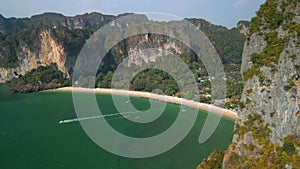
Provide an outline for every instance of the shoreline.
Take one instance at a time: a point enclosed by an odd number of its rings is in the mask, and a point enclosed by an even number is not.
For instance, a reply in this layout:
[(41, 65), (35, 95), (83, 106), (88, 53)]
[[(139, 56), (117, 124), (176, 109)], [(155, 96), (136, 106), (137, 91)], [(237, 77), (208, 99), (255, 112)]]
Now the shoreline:
[(124, 95), (128, 95), (134, 97), (146, 98), (155, 100), (163, 102), (176, 104), (203, 110), (209, 112), (218, 114), (222, 114), (222, 115), (234, 120), (238, 119), (237, 113), (233, 111), (226, 109), (221, 108), (211, 104), (208, 104), (185, 99), (171, 96), (161, 95), (147, 92), (135, 91), (122, 90), (118, 89), (98, 88), (93, 89), (77, 87), (63, 87), (61, 88), (53, 89), (47, 91), (59, 91), (74, 92), (72, 91), (79, 92), (88, 93), (107, 94)]

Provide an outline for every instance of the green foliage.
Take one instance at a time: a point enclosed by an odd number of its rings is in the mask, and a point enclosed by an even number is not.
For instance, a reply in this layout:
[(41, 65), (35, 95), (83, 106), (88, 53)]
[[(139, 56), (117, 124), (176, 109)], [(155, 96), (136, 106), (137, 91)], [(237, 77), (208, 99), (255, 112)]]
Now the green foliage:
[(256, 121), (261, 122), (261, 115), (255, 114), (257, 113), (252, 113), (254, 114), (249, 114), (247, 118), (247, 119), (248, 120), (243, 123), (247, 126), (252, 126)]
[[(267, 125), (263, 125), (263, 122), (260, 115), (254, 114), (248, 116), (248, 120), (242, 125), (237, 124), (236, 127), (235, 134), (238, 134), (239, 137), (236, 139), (240, 140), (244, 139), (244, 133), (251, 131), (252, 135), (255, 140), (255, 144), (251, 143), (247, 145), (243, 143), (243, 149), (251, 154), (247, 156), (243, 156), (241, 157), (237, 156), (235, 152), (230, 152), (228, 159), (226, 163), (226, 167), (231, 168), (285, 168), (286, 164), (291, 165), (295, 169), (300, 167), (300, 162), (299, 164), (300, 157), (296, 148), (300, 146), (299, 138), (293, 135), (290, 135), (284, 138), (284, 142), (282, 148), (277, 144), (270, 142), (268, 138), (271, 131)], [(242, 159), (243, 163), (238, 162)], [(231, 146), (230, 147), (234, 146), (234, 142)]]
[(259, 77), (259, 79), (262, 79), (262, 73), (259, 67), (257, 66), (253, 66), (247, 70), (243, 72), (243, 79), (244, 81), (248, 81), (250, 79), (255, 75)]
[(284, 86), (284, 90), (287, 91), (294, 87), (295, 85), (294, 81), (292, 80), (290, 80), (288, 85)]
[[(287, 45), (292, 35), (300, 37), (300, 25), (293, 22), (292, 21), (295, 15), (293, 12), (286, 11), (286, 7), (292, 4), (296, 5), (298, 2), (298, 0), (294, 1), (295, 0), (284, 0), (280, 5), (277, 1), (267, 0), (265, 4), (263, 4), (257, 13), (256, 17), (252, 19), (250, 29), (250, 34), (257, 33), (261, 33), (262, 35), (263, 30), (267, 30), (265, 34), (265, 40), (267, 44), (262, 53), (255, 53), (251, 55), (251, 60), (253, 63), (252, 69), (248, 69), (244, 74), (244, 80), (247, 81), (255, 75), (260, 75), (258, 69), (262, 66), (270, 67), (274, 71), (276, 70), (276, 66), (275, 66), (278, 62), (280, 54)], [(278, 37), (278, 33), (275, 30), (281, 25), (284, 30), (288, 31), (288, 34), (284, 37)], [(289, 57), (294, 61), (297, 55), (290, 55)], [(278, 5), (280, 8), (278, 10)]]
[(287, 23), (282, 25), (282, 27), (286, 32), (287, 30), (290, 36), (297, 36), (299, 39), (300, 35), (300, 24), (298, 24), (294, 22), (290, 23)]
[[(227, 151), (226, 168), (287, 168), (287, 165), (292, 168), (298, 169), (300, 166), (299, 162), (300, 158), (297, 148), (300, 148), (300, 142), (299, 137), (296, 137), (297, 133), (293, 135), (287, 136), (284, 140), (282, 147), (279, 145), (270, 141), (270, 133), (272, 132), (268, 125), (263, 119), (261, 115), (258, 115), (259, 112), (253, 112), (241, 123), (240, 121), (236, 124), (235, 133), (237, 137), (235, 137), (235, 143), (232, 143)], [(257, 17), (253, 18), (251, 24), (250, 34), (256, 33), (257, 34), (265, 37), (266, 46), (261, 53), (254, 53), (251, 57), (252, 66), (242, 74), (245, 81), (250, 80), (253, 76), (257, 76), (261, 82), (267, 82), (261, 71), (261, 66), (269, 67), (272, 71), (276, 71), (279, 58), (284, 49), (293, 36), (296, 39), (300, 37), (300, 25), (292, 22), (292, 20), (295, 15), (294, 13), (286, 11), (286, 9), (294, 8), (299, 5), (300, 0), (285, 0), (281, 1), (267, 0), (257, 13)], [(246, 134), (252, 134), (253, 142), (249, 144), (242, 144)], [(285, 90), (289, 90), (295, 86), (294, 80), (290, 80), (286, 86), (284, 86)], [(284, 30), (288, 32), (288, 34), (282, 35), (279, 36), (276, 31), (281, 25)], [(296, 58), (296, 55), (289, 55), (293, 62)], [(270, 113), (271, 118), (274, 118), (276, 112)], [(247, 98), (245, 104), (249, 104), (251, 100)], [(300, 66), (295, 64), (294, 66), (297, 71)], [(266, 112), (262, 111), (262, 115), (266, 115)], [(241, 144), (236, 147), (236, 142)], [(300, 43), (296, 41), (296, 45)], [(241, 155), (237, 155), (238, 151)]]
[(277, 8), (277, 2), (272, 0), (267, 0), (265, 4), (261, 5), (260, 9), (255, 13), (258, 15), (251, 20), (250, 33), (257, 33), (262, 29), (269, 29), (274, 30), (276, 29), (283, 23), (284, 19), (283, 10), (279, 11)]
[(250, 88), (251, 89), (247, 89), (246, 92), (248, 95), (252, 93), (252, 89)]
[(95, 84), (93, 84), (95, 80), (95, 77), (91, 76), (83, 77), (85, 76), (80, 76), (78, 79), (79, 84), (80, 82), (80, 87), (89, 88), (94, 88), (95, 86)]
[(270, 115), (272, 119), (273, 118), (276, 112), (272, 112)]
[(296, 56), (294, 53), (293, 55), (289, 55), (289, 59), (290, 57), (294, 63), (294, 60), (295, 62)]
[(229, 30), (225, 27), (212, 25), (212, 24), (204, 20), (198, 19), (188, 19), (188, 22), (189, 21), (196, 25), (196, 26), (201, 25), (201, 29), (210, 40), (213, 44), (219, 55), (220, 56), (225, 68), (225, 72), (229, 72), (235, 69), (240, 69), (240, 66), (242, 59), (241, 57), (245, 40), (245, 38), (243, 34), (241, 34), (237, 28), (234, 28)]
[(14, 92), (26, 93), (30, 92), (34, 92), (47, 89), (51, 89), (70, 85), (70, 81), (65, 78), (64, 79), (63, 73), (59, 71), (56, 64), (53, 63), (46, 67), (41, 66), (36, 69), (34, 69), (30, 72), (28, 72), (25, 76), (21, 76), (21, 75), (17, 78), (13, 78), (10, 82), (11, 90)]
[(285, 141), (282, 147), (283, 152), (284, 151), (289, 155), (293, 155), (295, 153), (295, 149), (296, 150), (293, 142), (289, 142)]
[(217, 151), (218, 150), (213, 150), (213, 151), (209, 157), (203, 160), (203, 162), (196, 168), (199, 169), (221, 169), (222, 167), (223, 160), (225, 152), (225, 150), (221, 150)]
[[(278, 62), (280, 55), (283, 50), (287, 45), (290, 38), (289, 35), (283, 38), (279, 38), (277, 31), (272, 31), (265, 34), (265, 40), (267, 44), (262, 53), (255, 53), (251, 55), (251, 59), (253, 66), (249, 69), (243, 73), (245, 82), (251, 78), (256, 75), (260, 78), (261, 82), (263, 79), (262, 75), (259, 69), (263, 66), (270, 67), (273, 71), (276, 70), (276, 66), (275, 66)], [(275, 30), (282, 24), (284, 20), (289, 20), (290, 22), (294, 15), (290, 12), (285, 13), (285, 8), (288, 2), (283, 2), (281, 6), (281, 12), (277, 8), (277, 2), (268, 0), (264, 5), (263, 4), (257, 13), (257, 17), (253, 18), (251, 24), (251, 30), (250, 28), (251, 33), (257, 33), (261, 31), (260, 28), (264, 26), (265, 29)], [(287, 30), (294, 31), (300, 30), (299, 25), (295, 24), (283, 24), (283, 29)], [(295, 55), (289, 55), (294, 61)]]
[(252, 101), (248, 98), (247, 97), (245, 104), (245, 105), (249, 105), (251, 102)]
[(227, 98), (231, 98), (235, 96), (240, 96), (242, 92), (244, 83), (240, 83), (242, 82), (242, 80), (240, 76), (232, 80), (226, 80), (226, 96)]
[[(21, 48), (26, 47), (33, 53), (38, 53), (40, 46), (40, 32), (47, 30), (50, 32), (52, 38), (59, 44), (63, 46), (66, 59), (65, 65), (71, 75), (78, 55), (85, 42), (96, 30), (116, 17), (108, 16), (102, 21), (97, 20), (101, 14), (94, 13), (75, 16), (74, 20), (79, 19), (85, 21), (80, 29), (74, 28), (67, 18), (60, 14), (50, 13), (43, 14), (34, 16), (30, 19), (7, 19), (6, 27), (11, 28), (0, 33), (0, 52), (5, 57), (0, 57), (0, 67), (15, 67), (19, 66), (18, 56), (23, 55)], [(210, 82), (207, 80), (208, 76), (203, 63), (199, 60), (197, 55), (187, 47), (177, 40), (163, 35), (152, 34), (148, 34), (148, 41), (143, 41), (144, 35), (137, 35), (123, 40), (107, 53), (103, 60), (105, 64), (100, 66), (96, 79), (95, 87), (111, 87), (111, 81), (112, 73), (128, 53), (129, 49), (138, 46), (141, 48), (148, 48), (162, 46), (170, 41), (174, 41), (182, 51), (179, 57), (188, 65), (195, 77), (196, 81), (200, 77), (207, 81), (199, 83), (199, 89), (203, 91), (201, 99), (206, 102), (210, 102), (212, 98), (203, 96), (209, 95), (211, 91), (205, 91), (206, 88), (210, 88)], [(226, 75), (232, 77), (227, 80), (227, 84), (226, 97), (232, 97), (241, 95), (242, 87), (240, 71), (241, 59), (242, 52), (245, 39), (244, 35), (240, 33), (238, 28), (228, 29), (222, 26), (217, 26), (200, 19), (187, 19), (195, 25), (201, 25), (201, 29), (209, 38), (216, 49), (224, 65)], [(161, 80), (160, 82), (154, 81), (152, 77), (147, 77), (142, 73), (132, 80), (130, 88), (133, 90), (150, 91), (155, 88), (159, 88), (169, 95), (175, 95), (179, 91), (176, 83), (169, 78), (163, 78), (165, 75), (161, 73), (156, 74), (153, 76)], [(80, 77), (86, 86), (91, 79)], [(189, 97), (194, 98), (192, 92), (189, 92)], [(32, 91), (40, 90), (38, 86)], [(148, 74), (153, 75), (151, 70)], [(202, 70), (198, 71), (201, 66)]]
[(165, 90), (164, 91), (165, 94), (171, 96), (175, 95), (178, 91), (179, 90), (175, 87), (177, 86), (167, 86)]
[(148, 69), (146, 70), (141, 72), (135, 76), (131, 83), (131, 85), (130, 89), (132, 90), (145, 91), (150, 92), (156, 89), (159, 89), (163, 91), (167, 95), (172, 95), (176, 94), (179, 90), (177, 83), (169, 74), (163, 71), (155, 69)]
[(258, 17), (255, 17), (251, 19), (250, 33), (253, 34), (251, 33), (256, 33), (260, 31), (260, 27), (262, 26), (263, 22), (263, 20), (262, 19)]
[(267, 43), (266, 47), (264, 48), (263, 52), (259, 53), (254, 53), (251, 55), (252, 67), (247, 70), (243, 73), (243, 77), (244, 81), (246, 81), (250, 79), (255, 75), (259, 77), (260, 81), (264, 80), (261, 70), (260, 72), (260, 67), (264, 66), (266, 67), (270, 67), (274, 72), (276, 69), (276, 65), (278, 62), (281, 53), (288, 42), (288, 38), (278, 38), (278, 32), (274, 31), (270, 32), (265, 35), (265, 40)]
[(113, 75), (113, 73), (114, 72), (111, 71), (107, 72), (107, 74), (104, 74), (100, 72), (97, 76), (96, 79), (96, 87), (101, 88), (111, 88), (111, 83)]

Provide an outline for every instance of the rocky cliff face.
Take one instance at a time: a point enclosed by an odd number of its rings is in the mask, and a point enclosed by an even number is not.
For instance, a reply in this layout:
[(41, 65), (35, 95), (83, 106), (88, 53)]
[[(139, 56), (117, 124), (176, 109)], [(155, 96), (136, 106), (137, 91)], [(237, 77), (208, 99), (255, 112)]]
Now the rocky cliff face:
[[(114, 20), (121, 16), (129, 14), (124, 14), (116, 16), (105, 15), (93, 12), (93, 13), (80, 15), (72, 17), (66, 17), (60, 14), (52, 13), (47, 13), (26, 18), (5, 18), (0, 15), (0, 82), (4, 82), (30, 71), (40, 66), (47, 66), (51, 63), (56, 63), (59, 69), (67, 77), (71, 76), (74, 65), (78, 55), (85, 42), (97, 29), (113, 20), (110, 25), (113, 27), (129, 27), (128, 23), (118, 21)], [(124, 58), (129, 56), (128, 63), (129, 67), (131, 64), (140, 65), (145, 62), (152, 62), (162, 55), (164, 50), (181, 55), (189, 62), (195, 62), (195, 56), (182, 44), (174, 39), (165, 36), (152, 34), (147, 34), (143, 35), (138, 35), (124, 40), (114, 47), (104, 60), (104, 63), (100, 69), (104, 72), (114, 69), (120, 62)], [(224, 27), (214, 25), (202, 19), (190, 19), (189, 21), (196, 25), (211, 38), (223, 60), (226, 60), (226, 64), (231, 64), (235, 66), (240, 64), (241, 49), (244, 38), (236, 28), (229, 30)], [(156, 48), (161, 51), (160, 55), (150, 58), (142, 55), (141, 50), (149, 48)], [(136, 19), (140, 22), (148, 21), (147, 17), (143, 15), (139, 15)], [(143, 58), (137, 59), (139, 54)]]
[[(247, 42), (244, 47), (242, 67), (243, 76), (245, 83), (241, 101), (243, 105), (239, 114), (240, 118), (236, 123), (233, 141), (225, 155), (223, 166), (224, 168), (257, 167), (290, 168), (299, 168), (299, 164), (300, 146), (299, 148), (300, 124), (299, 114), (300, 94), (299, 86), (300, 64), (300, 26), (298, 21), (300, 8), (300, 1), (288, 0), (278, 0), (274, 1), (268, 0), (257, 13), (258, 16), (252, 19)], [(243, 161), (242, 165), (239, 161)]]
[(19, 75), (24, 75), (25, 73), (37, 68), (39, 66), (47, 66), (51, 64), (52, 63), (56, 63), (60, 71), (62, 71), (68, 77), (68, 73), (66, 67), (65, 68), (66, 57), (64, 53), (64, 48), (53, 39), (50, 34), (49, 30), (45, 30), (41, 32), (40, 31), (39, 40), (39, 46), (36, 48), (29, 47), (27, 44), (21, 45), (16, 50), (15, 48), (18, 61), (18, 66), (14, 68), (9, 68), (1, 67), (0, 70), (0, 82), (4, 82), (11, 79), (11, 78), (16, 77)]
[[(77, 55), (85, 41), (90, 36), (78, 37), (83, 39), (78, 46), (72, 47), (75, 44), (74, 41), (77, 37), (68, 37), (67, 31), (82, 29), (86, 29), (89, 24), (92, 17), (94, 19), (93, 26), (96, 27), (105, 23), (108, 21), (103, 15), (97, 15), (93, 12), (86, 20), (81, 18), (82, 16), (62, 18), (62, 16), (57, 14), (50, 14), (49, 18), (55, 16), (55, 21), (47, 20), (48, 24), (52, 24), (52, 27), (45, 26), (47, 28), (38, 29), (34, 34), (38, 36), (37, 40), (33, 40), (33, 42), (27, 42), (26, 40), (16, 39), (20, 45), (14, 45), (14, 49), (9, 50), (9, 48), (2, 47), (0, 51), (0, 55), (4, 58), (10, 55), (17, 55), (15, 60), (17, 66), (9, 67), (0, 67), (0, 82), (4, 82), (30, 71), (40, 66), (47, 66), (52, 63), (56, 63), (59, 70), (63, 72), (69, 78), (69, 71), (73, 68)], [(139, 35), (125, 40), (126, 42), (120, 42), (120, 44), (114, 47), (108, 57), (113, 57), (111, 58), (106, 58), (107, 65), (116, 65), (118, 64), (116, 60), (112, 61), (112, 58), (123, 58), (129, 56), (128, 63), (128, 67), (132, 64), (139, 65), (143, 63), (154, 62), (157, 58), (162, 56), (163, 52), (151, 58), (145, 57), (141, 51), (142, 49), (151, 48), (157, 48), (161, 51), (166, 50), (179, 54), (187, 48), (172, 39), (159, 35), (150, 35), (146, 34), (144, 35)], [(31, 17), (39, 24), (44, 24), (44, 15)], [(115, 21), (110, 25), (113, 27), (125, 27), (129, 25), (126, 23), (120, 23)], [(58, 25), (62, 26), (63, 30), (59, 30)], [(143, 17), (140, 19), (146, 21), (147, 19)], [(77, 50), (74, 52), (74, 47)], [(140, 58), (136, 56), (143, 56)], [(31, 35), (30, 38), (34, 38)]]
[[(166, 37), (167, 36), (157, 35), (152, 35), (146, 34), (136, 38), (138, 39), (134, 42), (133, 43), (132, 39), (128, 39), (127, 42), (129, 50), (127, 54), (125, 51), (118, 52), (125, 55), (121, 56), (121, 57), (125, 58), (128, 54), (128, 59), (127, 66), (129, 66), (133, 64), (140, 66), (144, 63), (155, 62), (158, 58), (164, 56), (162, 55), (167, 55), (165, 52), (173, 53), (177, 55), (184, 53), (184, 51), (187, 51), (187, 47), (180, 43), (174, 39)], [(149, 55), (145, 55), (142, 51), (143, 49), (147, 49), (148, 48), (153, 48), (157, 49), (158, 53), (153, 54), (150, 58)]]
[[(30, 18), (5, 18), (0, 15), (0, 82), (4, 82), (30, 71), (40, 66), (47, 66), (52, 63), (56, 63), (60, 71), (63, 72), (66, 77), (69, 77), (77, 57), (82, 47), (91, 34), (105, 24), (120, 16), (103, 15), (99, 13), (93, 13), (81, 15), (73, 17), (66, 17), (60, 14), (52, 13), (47, 13), (34, 16)], [(114, 22), (116, 27), (129, 26), (125, 23), (120, 23)], [(147, 20), (146, 17), (141, 16), (140, 20)]]
[(245, 84), (241, 100), (241, 108), (239, 114), (240, 119), (236, 121), (235, 128), (235, 132), (232, 143), (227, 150), (219, 155), (213, 154), (198, 167), (203, 169), (208, 164), (212, 164), (212, 161), (224, 157), (222, 166), (225, 168), (300, 168), (300, 141), (300, 121), (299, 117), (300, 93), (300, 28), (299, 22), (300, 4), (300, 0), (267, 0), (265, 4), (261, 6), (256, 17), (251, 20), (250, 29), (244, 31), (248, 37), (244, 47), (241, 70)]

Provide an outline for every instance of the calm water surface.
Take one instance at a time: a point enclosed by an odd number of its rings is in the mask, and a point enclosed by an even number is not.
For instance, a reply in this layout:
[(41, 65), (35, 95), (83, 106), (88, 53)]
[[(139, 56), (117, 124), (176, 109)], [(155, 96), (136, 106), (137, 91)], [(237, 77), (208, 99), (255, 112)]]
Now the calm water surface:
[[(76, 114), (73, 107), (72, 98), (72, 94), (67, 92), (43, 92), (27, 94), (11, 94), (7, 85), (0, 85), (0, 168), (5, 169), (100, 169), (194, 169), (201, 161), (205, 157), (214, 149), (219, 149), (226, 148), (232, 139), (234, 121), (227, 119), (222, 119), (215, 133), (208, 141), (203, 144), (197, 142), (201, 129), (205, 121), (207, 115), (205, 111), (200, 111), (196, 122), (193, 128), (188, 135), (182, 142), (172, 149), (158, 156), (142, 159), (133, 159), (120, 157), (110, 153), (102, 149), (91, 140), (85, 133), (78, 122), (59, 124), (60, 120), (76, 118)], [(178, 115), (179, 105), (168, 104), (163, 114), (156, 120), (147, 124), (140, 124), (132, 122), (116, 116), (106, 118), (113, 128), (126, 135), (138, 137), (147, 137), (159, 134), (170, 127)], [(104, 114), (109, 114), (117, 112), (110, 95), (97, 95), (97, 99), (100, 108)], [(130, 98), (135, 107), (140, 110), (146, 110), (150, 105), (147, 99), (137, 98)]]

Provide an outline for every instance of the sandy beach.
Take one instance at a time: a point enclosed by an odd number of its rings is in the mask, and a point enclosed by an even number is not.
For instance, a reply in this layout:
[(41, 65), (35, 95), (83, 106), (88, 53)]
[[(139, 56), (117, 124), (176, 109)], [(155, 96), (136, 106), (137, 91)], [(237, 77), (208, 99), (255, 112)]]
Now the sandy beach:
[(133, 97), (137, 97), (148, 98), (164, 102), (182, 105), (199, 109), (207, 111), (213, 113), (222, 114), (223, 112), (223, 116), (225, 116), (235, 120), (238, 119), (237, 113), (233, 111), (226, 109), (221, 108), (210, 104), (202, 103), (191, 100), (184, 99), (170, 96), (154, 94), (153, 93), (136, 91), (129, 91), (125, 90), (113, 89), (100, 88), (92, 89), (76, 87), (65, 87), (56, 89), (52, 90), (54, 91), (63, 91), (74, 92), (72, 91), (79, 92), (90, 93), (107, 94), (128, 95)]

